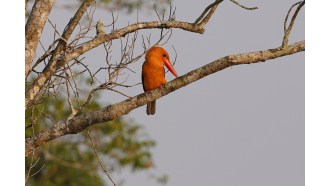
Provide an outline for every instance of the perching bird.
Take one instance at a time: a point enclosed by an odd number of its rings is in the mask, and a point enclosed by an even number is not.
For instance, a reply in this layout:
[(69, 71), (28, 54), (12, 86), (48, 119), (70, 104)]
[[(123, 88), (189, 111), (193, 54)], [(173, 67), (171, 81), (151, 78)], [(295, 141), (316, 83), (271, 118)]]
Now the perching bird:
[[(170, 61), (170, 58), (168, 52), (164, 49), (160, 47), (153, 47), (149, 49), (150, 50), (146, 53), (145, 60), (145, 61), (142, 67), (142, 82), (144, 91), (150, 91), (155, 89), (161, 86), (167, 82), (165, 78), (165, 73), (164, 64), (170, 72), (177, 78), (177, 74), (175, 70)], [(156, 100), (147, 103), (147, 109), (146, 111), (147, 115), (154, 115), (156, 110)]]

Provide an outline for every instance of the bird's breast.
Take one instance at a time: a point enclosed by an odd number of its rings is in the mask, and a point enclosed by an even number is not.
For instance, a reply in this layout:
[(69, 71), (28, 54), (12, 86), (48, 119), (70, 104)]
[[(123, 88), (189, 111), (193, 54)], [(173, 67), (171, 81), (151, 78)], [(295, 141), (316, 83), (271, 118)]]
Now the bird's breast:
[(161, 86), (166, 83), (164, 68), (165, 67), (159, 66), (155, 66), (147, 64), (149, 63), (144, 63), (143, 68), (142, 66), (143, 85), (146, 91), (149, 91), (157, 88)]

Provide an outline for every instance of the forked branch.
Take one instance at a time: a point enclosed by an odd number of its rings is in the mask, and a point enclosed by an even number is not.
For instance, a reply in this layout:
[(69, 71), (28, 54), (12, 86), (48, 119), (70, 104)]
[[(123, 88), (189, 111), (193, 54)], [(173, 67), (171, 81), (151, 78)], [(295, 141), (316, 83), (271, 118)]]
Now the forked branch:
[[(27, 21), (25, 28), (25, 77), (27, 78), (28, 75), (31, 70), (31, 68), (32, 62), (35, 56), (36, 49), (41, 36), (42, 31), (50, 13), (53, 5), (54, 4), (54, 0), (36, 0), (34, 4), (31, 12)], [(26, 6), (27, 4), (27, 0), (25, 2)]]
[(158, 99), (174, 91), (198, 80), (204, 77), (232, 66), (246, 64), (251, 64), (261, 62), (304, 51), (305, 49), (305, 41), (301, 41), (294, 44), (267, 50), (227, 56), (216, 60), (206, 65), (192, 71), (171, 81), (159, 88), (149, 92), (140, 94), (136, 96), (106, 107), (100, 110), (83, 114), (76, 116), (69, 120), (56, 122), (49, 128), (43, 130), (27, 138), (25, 142), (25, 148), (26, 150), (25, 155), (27, 156), (37, 148), (43, 144), (51, 140), (67, 134), (75, 134), (80, 132), (92, 125), (99, 123), (110, 121), (120, 116), (127, 114), (132, 110), (144, 105), (148, 102)]
[(204, 27), (209, 20), (212, 15), (215, 11), (217, 7), (223, 0), (216, 0), (216, 1), (205, 8), (205, 9), (199, 17), (195, 20), (194, 25), (197, 25), (201, 27)]
[[(61, 54), (65, 48), (66, 44), (63, 40), (67, 41), (72, 33), (73, 30), (86, 10), (91, 4), (94, 0), (85, 0), (81, 6), (78, 10), (76, 14), (71, 20), (64, 32), (62, 36), (63, 41), (62, 39), (59, 43), (46, 67), (43, 71), (33, 82), (31, 86), (26, 93), (25, 98), (25, 109), (32, 105), (36, 102), (36, 99), (41, 91), (54, 74), (67, 63), (94, 48), (104, 43), (123, 37), (128, 34), (143, 29), (163, 28), (167, 29), (172, 28), (177, 28), (192, 32), (203, 34), (204, 32), (204, 27), (211, 17), (217, 6), (217, 5), (224, 0), (217, 0), (209, 6), (210, 11), (204, 12), (202, 14), (202, 21), (197, 25), (193, 23), (184, 22), (180, 21), (164, 21), (142, 22), (136, 23), (128, 26), (121, 29), (116, 30), (108, 34), (101, 34), (97, 35), (92, 39), (82, 44), (77, 48), (72, 51), (67, 53), (64, 58)], [(204, 17), (205, 13), (207, 15)]]
[[(288, 43), (289, 37), (295, 21), (299, 12), (304, 5), (305, 4), (305, 0), (303, 1), (301, 1), (296, 3), (292, 5), (288, 12), (284, 22), (284, 35), (282, 43), (282, 47), (284, 47), (289, 44)], [(298, 6), (293, 16), (292, 17), (288, 28), (286, 28), (287, 20), (289, 16), (291, 11), (297, 4)]]

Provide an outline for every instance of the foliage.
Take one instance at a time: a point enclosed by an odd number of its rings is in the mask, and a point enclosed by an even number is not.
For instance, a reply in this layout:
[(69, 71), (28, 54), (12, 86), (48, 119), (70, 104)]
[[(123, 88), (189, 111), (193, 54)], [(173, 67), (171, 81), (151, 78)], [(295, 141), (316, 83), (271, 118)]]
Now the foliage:
[[(33, 165), (29, 174), (30, 176), (26, 185), (104, 185), (102, 180), (100, 166), (95, 155), (90, 141), (86, 132), (81, 134), (71, 135), (51, 141), (38, 150), (30, 157), (26, 157), (26, 174), (27, 176), (31, 165)], [(150, 150), (156, 143), (146, 136), (143, 128), (139, 125), (129, 122), (122, 118), (118, 118), (113, 121), (92, 126), (88, 129), (95, 145), (98, 153), (101, 158), (104, 165), (111, 170), (117, 170), (121, 167), (128, 166), (133, 170), (143, 170), (152, 167), (152, 159)], [(37, 131), (48, 126), (53, 122), (68, 117), (70, 113), (70, 108), (65, 104), (66, 100), (59, 95), (55, 97), (51, 96), (45, 98), (41, 104), (26, 110), (26, 136), (32, 135), (33, 131)], [(102, 108), (97, 101), (97, 96), (89, 105), (86, 111)]]

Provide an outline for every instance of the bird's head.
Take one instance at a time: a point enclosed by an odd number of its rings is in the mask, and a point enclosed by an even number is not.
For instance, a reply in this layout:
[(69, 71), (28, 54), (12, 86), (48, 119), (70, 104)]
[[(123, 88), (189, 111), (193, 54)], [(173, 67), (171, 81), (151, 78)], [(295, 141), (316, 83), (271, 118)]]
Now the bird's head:
[(164, 66), (165, 65), (168, 70), (176, 77), (178, 77), (177, 73), (174, 68), (170, 61), (170, 58), (168, 52), (164, 49), (160, 47), (151, 47), (146, 54), (146, 61), (150, 62), (156, 65), (160, 65)]

